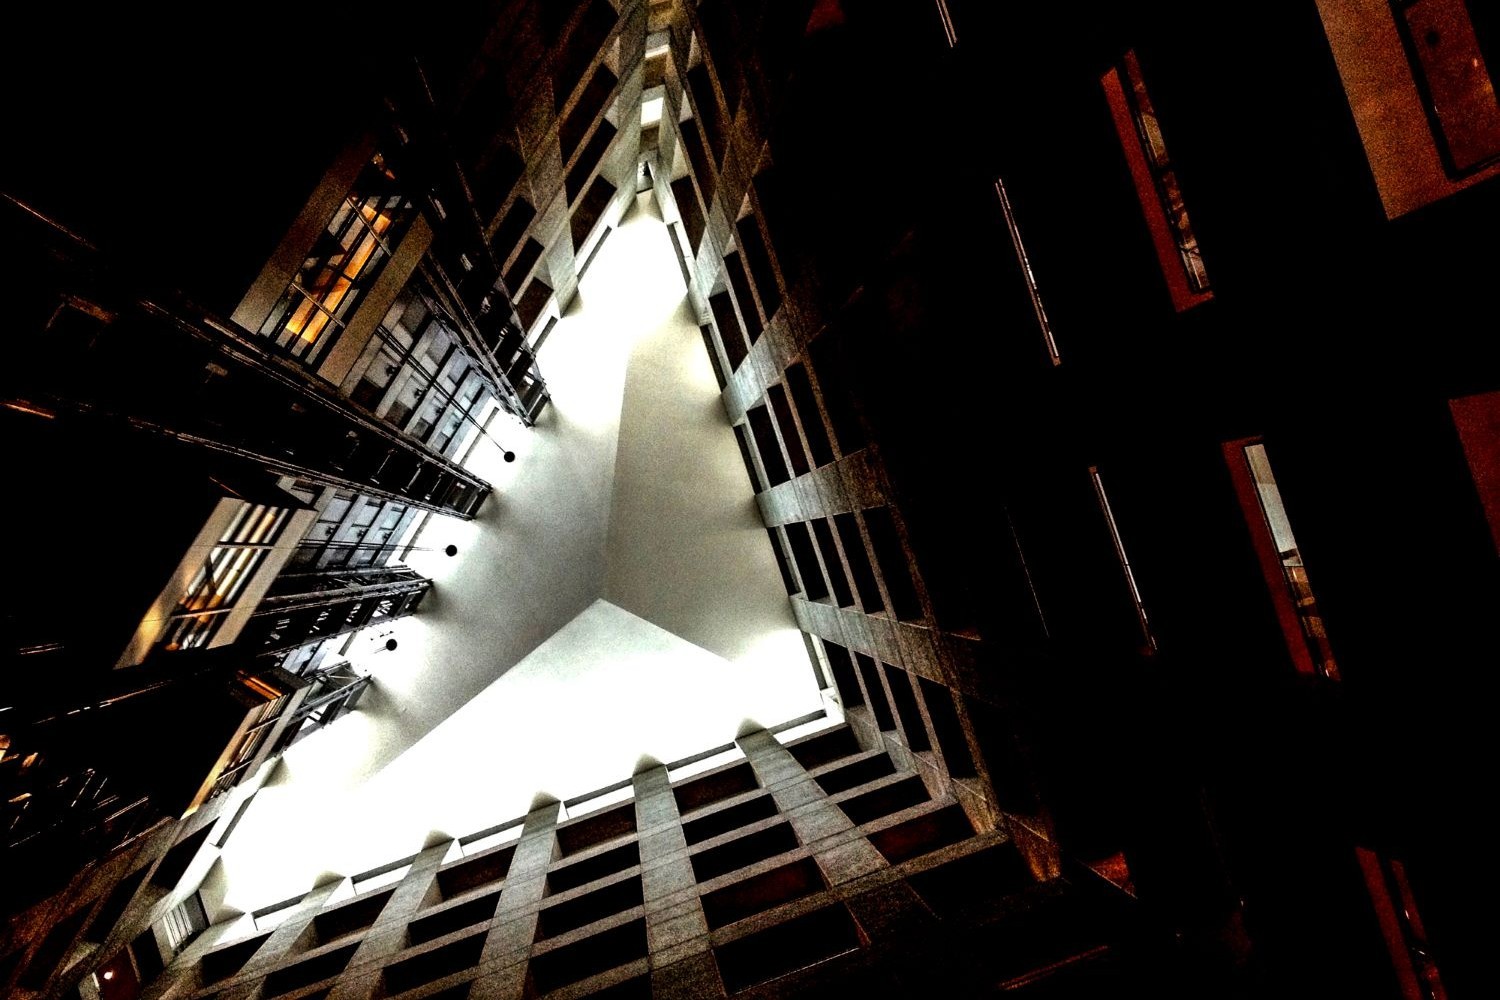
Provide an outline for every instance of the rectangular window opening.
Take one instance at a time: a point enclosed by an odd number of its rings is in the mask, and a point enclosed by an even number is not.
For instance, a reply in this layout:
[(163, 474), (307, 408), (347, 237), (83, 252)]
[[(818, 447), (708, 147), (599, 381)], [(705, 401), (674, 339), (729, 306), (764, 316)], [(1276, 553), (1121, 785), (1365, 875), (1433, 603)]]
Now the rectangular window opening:
[(931, 750), (929, 735), (913, 687), (913, 677), (902, 670), (889, 664), (883, 664), (885, 674), (908, 749), (918, 753)]
[(785, 382), (808, 445), (814, 468), (834, 462), (834, 456), (828, 433), (817, 405), (811, 383), (805, 367), (799, 362), (786, 368)]
[(830, 527), (826, 518), (815, 518), (810, 523), (825, 565), (828, 578), (832, 585), (832, 591), (839, 607), (851, 607), (854, 603), (854, 598)]
[(1213, 297), (1198, 242), (1190, 223), (1174, 165), (1168, 155), (1160, 123), (1150, 99), (1137, 56), (1133, 50), (1126, 53), (1119, 66), (1110, 70), (1101, 80), (1175, 309), (1182, 311)]
[(945, 685), (923, 678), (916, 678), (932, 723), (937, 742), (949, 775), (955, 778), (972, 778), (976, 773), (974, 759), (957, 712), (952, 692)]
[(884, 582), (893, 613), (901, 620), (918, 620), (925, 616), (912, 578), (911, 569), (889, 508), (881, 507), (863, 510), (863, 516), (881, 578)]
[(819, 600), (828, 596), (828, 587), (818, 562), (811, 535), (806, 524), (800, 523), (790, 523), (783, 527), (790, 544), (794, 562), (801, 580), (803, 596), (809, 600)]
[(852, 513), (836, 514), (833, 519), (852, 575), (862, 611), (871, 614), (884, 610), (884, 603), (856, 516)]
[(1339, 680), (1339, 672), (1308, 575), (1307, 569), (1292, 529), (1264, 444), (1257, 440), (1229, 443), (1226, 450), (1252, 535), (1293, 660), (1300, 672), (1317, 674), (1332, 680)]
[(766, 397), (766, 404), (775, 417), (793, 476), (800, 476), (810, 471), (810, 465), (792, 413), (785, 389), (782, 385), (776, 384), (767, 388)]
[(846, 647), (826, 639), (821, 639), (825, 654), (842, 702), (845, 707), (855, 707), (866, 704), (863, 694), (855, 674), (850, 652)]
[(762, 467), (765, 471), (769, 488), (788, 481), (791, 477), (772, 422), (772, 416), (764, 404), (750, 407), (746, 412), (751, 431), (751, 435), (761, 459)]
[(1061, 364), (1060, 353), (1039, 292), (1033, 268), (1024, 245), (1012, 205), (1002, 179), (996, 176), (994, 185), (1025, 285), (1041, 330), (1049, 359), (1054, 366)]
[(854, 652), (854, 656), (864, 683), (868, 700), (879, 729), (883, 731), (894, 731), (896, 727), (894, 716), (875, 660), (866, 654)]
[(1144, 642), (1144, 650), (1148, 655), (1155, 654), (1157, 647), (1147, 612), (1130, 563), (1111, 507), (1099, 473), (1096, 467), (1089, 467), (1089, 473), (1094, 491), (1107, 526), (1116, 555), (1121, 567)]

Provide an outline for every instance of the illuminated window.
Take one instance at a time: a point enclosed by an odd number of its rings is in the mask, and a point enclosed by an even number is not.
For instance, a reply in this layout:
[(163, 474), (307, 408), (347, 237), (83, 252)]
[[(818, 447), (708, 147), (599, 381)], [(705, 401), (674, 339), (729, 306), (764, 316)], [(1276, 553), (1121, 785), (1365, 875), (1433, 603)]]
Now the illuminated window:
[(286, 508), (244, 504), (192, 580), (181, 599), (161, 640), (165, 650), (197, 648), (207, 645), (249, 581), (260, 567), (288, 521), (291, 511)]
[(1500, 107), (1495, 90), (1493, 70), (1499, 55), (1494, 48), (1500, 27), (1491, 4), (1467, 3), (1463, 0), (1317, 0), (1317, 7), (1388, 219), (1397, 217), (1500, 172)]
[(1254, 438), (1225, 444), (1226, 456), (1279, 619), (1298, 672), (1320, 675), (1337, 681), (1339, 674), (1303, 560), (1263, 443)]
[(1196, 236), (1193, 231), (1173, 165), (1168, 153), (1160, 123), (1148, 94), (1137, 58), (1133, 50), (1101, 79), (1174, 306), (1180, 312), (1213, 297)]
[(394, 176), (378, 152), (334, 213), (280, 301), (260, 329), (262, 335), (272, 338), (276, 345), (311, 364), (321, 357), (340, 331), (363, 294), (380, 271), (410, 216), (410, 202), (397, 190)]

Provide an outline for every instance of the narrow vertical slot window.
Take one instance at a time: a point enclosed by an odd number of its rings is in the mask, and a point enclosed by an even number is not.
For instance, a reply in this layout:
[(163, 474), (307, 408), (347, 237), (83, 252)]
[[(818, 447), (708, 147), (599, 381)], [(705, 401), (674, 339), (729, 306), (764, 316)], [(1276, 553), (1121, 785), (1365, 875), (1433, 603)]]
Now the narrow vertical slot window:
[(1136, 54), (1128, 51), (1119, 66), (1110, 70), (1101, 80), (1175, 309), (1182, 311), (1212, 298), (1212, 292), (1174, 167), (1168, 154), (1160, 123), (1149, 96)]
[(889, 664), (883, 664), (885, 676), (899, 721), (909, 750), (916, 752), (931, 751), (931, 744), (926, 725), (915, 694), (912, 676), (904, 671)]
[(805, 523), (789, 523), (783, 527), (792, 551), (793, 559), (799, 576), (801, 580), (803, 596), (809, 600), (819, 600), (828, 596), (828, 586), (821, 571), (812, 538)]
[(1108, 498), (1099, 473), (1096, 467), (1089, 467), (1089, 474), (1118, 559), (1120, 563), (1143, 637), (1145, 651), (1149, 656), (1157, 652), (1157, 644), (1152, 631), (1148, 615), (1130, 563)]
[(848, 607), (854, 605), (854, 597), (848, 581), (832, 531), (826, 518), (817, 518), (809, 522), (823, 559), (837, 604), (841, 607)]
[(1253, 440), (1232, 442), (1225, 447), (1232, 474), (1293, 660), (1299, 672), (1323, 676), (1334, 681), (1340, 677), (1302, 555), (1295, 537), (1263, 442)]
[(847, 708), (860, 706), (865, 704), (863, 693), (854, 671), (850, 652), (846, 647), (826, 639), (820, 639), (830, 668), (843, 705)]
[(768, 487), (774, 487), (791, 479), (773, 424), (773, 418), (763, 403), (746, 410), (752, 438), (761, 459), (767, 480)]
[(865, 509), (863, 516), (880, 575), (890, 600), (890, 610), (899, 620), (919, 620), (925, 615), (912, 578), (912, 573), (894, 520), (888, 507)]
[(884, 610), (884, 604), (869, 556), (855, 516), (852, 512), (835, 515), (834, 520), (858, 593), (862, 610), (867, 613), (874, 613)]
[(776, 423), (780, 431), (783, 444), (793, 477), (807, 473), (811, 467), (793, 416), (785, 388), (779, 384), (768, 387), (766, 394), (766, 404), (776, 419)]
[(1060, 353), (1038, 289), (1033, 269), (1020, 232), (1008, 194), (1002, 179), (997, 177), (994, 183), (996, 192), (1022, 275), (1042, 333), (1049, 359), (1054, 366), (1061, 364)]
[(958, 40), (954, 20), (946, 0), (935, 0), (938, 14), (947, 44), (951, 48), (956, 47)]
[(895, 731), (897, 727), (876, 660), (866, 654), (854, 652), (854, 656), (864, 683), (868, 701), (879, 729), (883, 731)]

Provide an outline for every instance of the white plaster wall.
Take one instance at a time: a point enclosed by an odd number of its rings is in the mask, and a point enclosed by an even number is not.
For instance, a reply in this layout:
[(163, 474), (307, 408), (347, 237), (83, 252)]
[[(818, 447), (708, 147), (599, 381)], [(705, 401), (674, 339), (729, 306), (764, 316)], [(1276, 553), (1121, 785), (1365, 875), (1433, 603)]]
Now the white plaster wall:
[[(605, 598), (720, 655), (736, 659), (756, 654), (806, 657), (742, 461), (676, 264), (670, 236), (650, 196), (643, 196), (634, 221), (610, 238), (621, 245), (606, 248), (652, 264), (648, 280), (635, 283), (636, 336), (626, 373), (608, 538)], [(775, 634), (781, 638), (766, 649), (767, 636)]]

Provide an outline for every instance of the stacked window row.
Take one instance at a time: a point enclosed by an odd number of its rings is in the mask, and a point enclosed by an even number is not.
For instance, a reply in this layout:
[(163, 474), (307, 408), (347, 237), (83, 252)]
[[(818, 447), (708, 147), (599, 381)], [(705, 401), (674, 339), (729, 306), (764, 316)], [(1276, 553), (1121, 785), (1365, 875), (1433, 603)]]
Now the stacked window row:
[[(731, 994), (800, 967), (857, 950), (862, 939), (857, 925), (748, 762), (743, 761), (674, 783), (672, 793), (720, 974)], [(546, 866), (526, 973), (536, 995), (567, 988), (573, 996), (632, 983), (648, 997), (646, 914), (634, 801), (573, 819), (555, 828), (551, 862)], [(436, 987), (466, 996), (498, 913), (514, 915), (503, 899), (517, 877), (512, 865), (522, 847), (523, 819), (455, 841), (406, 922), (400, 951), (379, 962), (383, 996)], [(262, 1000), (329, 988), (350, 965), (369, 932), (391, 920), (385, 911), (420, 858), (412, 856), (356, 877), (339, 891), (352, 897), (319, 910), (288, 940), (272, 971), (266, 974), (264, 949), (278, 925), (308, 914), (300, 899), (257, 910), (255, 935), (204, 953), (189, 978), (197, 985), (183, 996), (206, 997), (265, 974)], [(823, 794), (858, 827), (889, 864), (900, 864), (963, 843), (975, 835), (961, 809), (949, 800), (933, 799), (918, 774), (899, 770), (886, 751), (861, 752), (848, 728), (840, 727), (788, 746)], [(243, 973), (253, 957), (260, 972)]]

